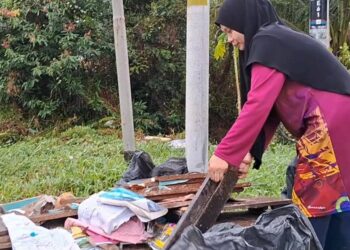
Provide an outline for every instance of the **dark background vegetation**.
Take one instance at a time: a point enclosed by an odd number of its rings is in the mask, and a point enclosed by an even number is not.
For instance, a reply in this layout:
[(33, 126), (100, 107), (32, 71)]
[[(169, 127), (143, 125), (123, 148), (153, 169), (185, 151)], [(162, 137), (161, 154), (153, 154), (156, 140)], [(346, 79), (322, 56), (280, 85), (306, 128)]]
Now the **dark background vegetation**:
[[(98, 120), (107, 116), (119, 119), (118, 93), (114, 49), (111, 1), (102, 0), (1, 0), (0, 5), (0, 104), (4, 107), (14, 110), (18, 119), (26, 123), (22, 126), (9, 120), (0, 127), (0, 133), (11, 128), (22, 134), (59, 124), (82, 124)], [(185, 103), (185, 52), (186, 30), (186, 1), (182, 0), (124, 0), (127, 30), (135, 124), (136, 128), (144, 133), (153, 134), (168, 134), (184, 131)], [(217, 61), (212, 57), (218, 33), (216, 26), (211, 25), (210, 90), (210, 133), (212, 141), (218, 140), (222, 137), (234, 120), (237, 114), (235, 107), (236, 94), (234, 84), (232, 49), (223, 60)], [(350, 2), (346, 0), (331, 0), (332, 39), (332, 50), (350, 69), (350, 54), (347, 46), (343, 46), (348, 39), (348, 32), (350, 17)], [(292, 26), (306, 32), (308, 28), (308, 0), (272, 0), (281, 17)], [(216, 11), (222, 1), (211, 0), (211, 21), (215, 20)]]

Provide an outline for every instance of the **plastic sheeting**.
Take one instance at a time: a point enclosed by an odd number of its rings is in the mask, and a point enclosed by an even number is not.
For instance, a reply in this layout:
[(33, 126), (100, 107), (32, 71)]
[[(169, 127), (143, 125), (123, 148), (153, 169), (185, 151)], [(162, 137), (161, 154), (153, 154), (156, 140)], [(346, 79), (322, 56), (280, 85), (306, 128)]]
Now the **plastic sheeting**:
[(133, 156), (127, 170), (124, 174), (122, 178), (117, 184), (121, 185), (125, 184), (130, 181), (135, 180), (147, 178), (151, 178), (151, 172), (152, 170), (155, 166), (149, 154), (145, 152), (141, 151), (136, 151)]
[(152, 170), (151, 175), (152, 177), (159, 176), (174, 175), (179, 174), (183, 174), (188, 173), (187, 163), (186, 162), (186, 158), (177, 158), (174, 157), (170, 158), (164, 163), (160, 165)]
[(170, 158), (164, 163), (156, 167), (153, 162), (150, 155), (146, 152), (142, 151), (138, 151), (134, 153), (127, 170), (124, 174), (122, 178), (116, 185), (123, 185), (130, 181), (158, 176), (173, 175), (179, 174), (183, 174), (188, 172), (187, 166), (185, 158), (175, 158), (177, 157)]
[(244, 227), (231, 223), (226, 223), (215, 225), (204, 234), (197, 228), (193, 226), (187, 227), (180, 238), (171, 248), (171, 250), (213, 250), (221, 249), (225, 250), (229, 249), (242, 250), (295, 250), (322, 250), (322, 247), (309, 221), (299, 210), (295, 205), (290, 205), (283, 207), (266, 212), (259, 216), (255, 224), (249, 227)]
[(59, 228), (49, 230), (43, 227), (35, 225), (31, 220), (24, 216), (11, 213), (0, 216), (2, 219), (8, 230), (12, 245), (12, 250), (81, 250), (78, 246), (74, 241), (70, 233), (63, 229)]

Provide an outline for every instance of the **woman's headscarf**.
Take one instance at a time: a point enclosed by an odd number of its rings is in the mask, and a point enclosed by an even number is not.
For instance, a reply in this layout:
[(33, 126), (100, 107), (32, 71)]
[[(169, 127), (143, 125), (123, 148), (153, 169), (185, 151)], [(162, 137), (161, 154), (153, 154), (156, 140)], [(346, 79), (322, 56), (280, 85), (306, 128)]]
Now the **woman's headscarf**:
[[(245, 50), (240, 52), (240, 65), (242, 105), (246, 101), (248, 93), (250, 89), (251, 71), (251, 64), (258, 63), (276, 69), (284, 74), (290, 79), (320, 90), (350, 95), (350, 74), (337, 58), (328, 51), (323, 44), (305, 34), (293, 30), (283, 24), (277, 15), (269, 0), (225, 0), (219, 11), (218, 17), (216, 23), (227, 27), (245, 35)], [(265, 137), (262, 130), (250, 152), (255, 159), (255, 169), (260, 166), (265, 143)]]
[(242, 103), (246, 102), (246, 97), (250, 87), (250, 74), (246, 74), (244, 69), (249, 56), (250, 46), (252, 40), (255, 35), (262, 26), (277, 22), (282, 24), (274, 9), (268, 0), (226, 0), (221, 7), (219, 13), (216, 23), (219, 25), (223, 25), (229, 28), (244, 34), (245, 38), (245, 50), (240, 52), (241, 79), (242, 79), (241, 85), (242, 95)]

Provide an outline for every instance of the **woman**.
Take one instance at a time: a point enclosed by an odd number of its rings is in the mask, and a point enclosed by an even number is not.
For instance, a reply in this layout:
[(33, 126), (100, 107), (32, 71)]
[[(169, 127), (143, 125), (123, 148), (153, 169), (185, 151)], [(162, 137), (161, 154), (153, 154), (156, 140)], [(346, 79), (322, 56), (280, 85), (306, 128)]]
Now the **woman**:
[(236, 121), (218, 146), (209, 162), (209, 174), (214, 181), (221, 181), (229, 166), (238, 167), (241, 173), (245, 175), (253, 157), (255, 161), (254, 167), (258, 168), (261, 162), (262, 153), (267, 146), (280, 122), (298, 139), (296, 147), (298, 158), (292, 197), (293, 201), (311, 221), (320, 240), (325, 249), (350, 249), (350, 241), (346, 234), (350, 231), (350, 135), (347, 120), (350, 115), (350, 76), (345, 68), (322, 44), (306, 35), (292, 30), (282, 23), (268, 0), (225, 0), (219, 12), (217, 23), (228, 36), (228, 41), (240, 49), (241, 87), (243, 108)]

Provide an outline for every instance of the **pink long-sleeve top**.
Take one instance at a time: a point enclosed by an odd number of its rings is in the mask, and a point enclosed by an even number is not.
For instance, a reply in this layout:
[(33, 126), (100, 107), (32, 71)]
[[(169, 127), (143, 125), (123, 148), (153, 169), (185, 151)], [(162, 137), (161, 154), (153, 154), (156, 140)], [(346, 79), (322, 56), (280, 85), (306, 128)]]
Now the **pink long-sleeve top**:
[(269, 121), (267, 124), (268, 117), (274, 105), (286, 79), (285, 75), (276, 70), (260, 65), (256, 64), (252, 66), (251, 89), (248, 94), (247, 102), (245, 103), (239, 116), (236, 121), (226, 135), (221, 141), (214, 153), (217, 156), (226, 161), (233, 166), (239, 166), (244, 157), (253, 145), (259, 133), (266, 123), (266, 128), (265, 130), (267, 141), (272, 137), (274, 130), (278, 123), (272, 121), (273, 117), (269, 117)]
[(350, 96), (317, 90), (288, 79), (285, 75), (277, 70), (256, 63), (252, 68), (251, 89), (248, 94), (248, 98), (238, 118), (216, 149), (214, 154), (232, 165), (237, 167), (251, 148), (260, 131), (263, 128), (268, 142), (270, 140), (280, 122), (298, 139), (297, 144), (298, 161), (293, 192), (293, 200), (308, 217), (316, 217), (343, 211), (350, 211), (350, 201), (348, 195), (350, 191), (350, 128), (348, 120), (350, 115)]

